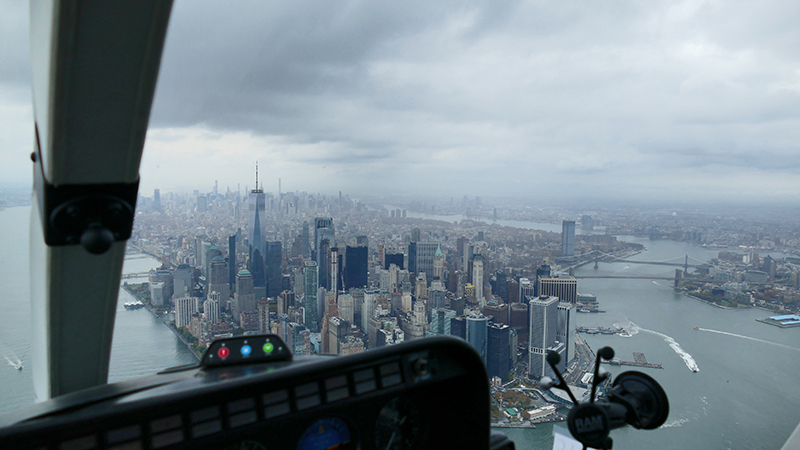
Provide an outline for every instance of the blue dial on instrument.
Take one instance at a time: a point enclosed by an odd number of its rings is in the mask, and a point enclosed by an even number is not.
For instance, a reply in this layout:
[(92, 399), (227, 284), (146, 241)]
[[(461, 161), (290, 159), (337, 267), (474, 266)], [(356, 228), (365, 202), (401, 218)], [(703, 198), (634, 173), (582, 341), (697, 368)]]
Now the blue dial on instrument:
[(297, 450), (314, 450), (343, 449), (356, 448), (352, 442), (350, 430), (347, 424), (343, 420), (336, 418), (327, 418), (314, 423), (302, 434)]

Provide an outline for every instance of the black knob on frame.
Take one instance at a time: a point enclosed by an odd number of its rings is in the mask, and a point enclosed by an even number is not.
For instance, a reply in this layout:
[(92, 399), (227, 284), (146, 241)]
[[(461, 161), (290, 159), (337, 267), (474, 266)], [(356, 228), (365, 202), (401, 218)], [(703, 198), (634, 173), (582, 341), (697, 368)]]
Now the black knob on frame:
[(95, 223), (86, 228), (82, 234), (80, 240), (80, 244), (89, 252), (97, 255), (102, 254), (109, 250), (115, 241), (113, 233), (106, 227)]

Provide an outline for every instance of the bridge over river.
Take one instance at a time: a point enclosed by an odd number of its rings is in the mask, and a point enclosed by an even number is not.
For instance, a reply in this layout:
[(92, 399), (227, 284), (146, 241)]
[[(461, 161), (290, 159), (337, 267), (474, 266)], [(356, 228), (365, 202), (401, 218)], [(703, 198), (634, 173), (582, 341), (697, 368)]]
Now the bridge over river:
[[(569, 266), (563, 268), (562, 271), (572, 272), (574, 269), (594, 262), (594, 268), (597, 269), (600, 262), (609, 263), (643, 264), (675, 267), (684, 269), (684, 274), (688, 273), (689, 268), (696, 268), (706, 263), (686, 255), (682, 258), (676, 258), (659, 261), (651, 261), (628, 259), (633, 255), (619, 256), (602, 252), (596, 250), (592, 252), (590, 257), (584, 260), (576, 262)], [(668, 278), (650, 277), (619, 277), (622, 278), (642, 278), (665, 279), (673, 279), (672, 277)], [(613, 276), (603, 276), (595, 278), (616, 278)], [(579, 277), (582, 278), (592, 278), (591, 276)], [(690, 265), (690, 259), (694, 262)]]

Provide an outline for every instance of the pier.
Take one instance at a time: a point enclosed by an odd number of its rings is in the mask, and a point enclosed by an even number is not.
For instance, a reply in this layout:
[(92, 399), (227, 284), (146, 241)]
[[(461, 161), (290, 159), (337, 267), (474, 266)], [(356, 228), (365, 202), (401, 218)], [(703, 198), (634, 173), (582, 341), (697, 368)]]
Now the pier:
[(135, 273), (130, 273), (122, 274), (121, 277), (123, 279), (140, 278), (147, 277), (149, 276), (149, 272), (133, 272)]
[(645, 353), (637, 352), (632, 353), (634, 357), (634, 361), (623, 361), (616, 359), (610, 361), (606, 361), (606, 363), (614, 365), (619, 365), (639, 367), (661, 369), (663, 369), (662, 364), (648, 363), (644, 354)]

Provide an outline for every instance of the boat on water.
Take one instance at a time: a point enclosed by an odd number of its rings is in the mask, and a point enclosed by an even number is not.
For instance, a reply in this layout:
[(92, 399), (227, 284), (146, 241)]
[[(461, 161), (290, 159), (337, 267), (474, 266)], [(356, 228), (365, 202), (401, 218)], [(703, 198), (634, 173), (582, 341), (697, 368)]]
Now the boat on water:
[(694, 328), (695, 330), (699, 330), (699, 327), (695, 326)]

